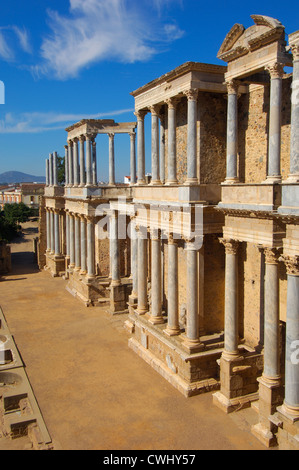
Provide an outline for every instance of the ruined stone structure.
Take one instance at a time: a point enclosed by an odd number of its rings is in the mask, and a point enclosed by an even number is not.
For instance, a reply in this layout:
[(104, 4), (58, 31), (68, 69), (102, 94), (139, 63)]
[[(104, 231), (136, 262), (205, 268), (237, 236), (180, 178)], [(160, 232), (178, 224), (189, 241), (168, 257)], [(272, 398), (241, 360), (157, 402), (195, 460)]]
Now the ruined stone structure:
[[(247, 29), (237, 23), (226, 36), (217, 56), (227, 64), (223, 66), (189, 62), (134, 91), (136, 122), (118, 124), (111, 120), (84, 120), (67, 129), (69, 142), (66, 148), (66, 186), (58, 186), (54, 152), (47, 161), (47, 183), (44, 202), (47, 244), (45, 266), (53, 276), (63, 276), (67, 283), (67, 289), (88, 305), (106, 305), (111, 313), (129, 312), (124, 325), (130, 334), (129, 346), (186, 397), (213, 390), (214, 404), (229, 414), (242, 406), (252, 406), (258, 413), (258, 424), (251, 430), (266, 446), (299, 449), (299, 361), (297, 352), (299, 347), (299, 186), (299, 32), (291, 34), (286, 42), (284, 26), (277, 20), (253, 14), (254, 25)], [(114, 138), (117, 133), (128, 133), (131, 140), (130, 185), (115, 184)], [(109, 134), (109, 185), (98, 185), (96, 139), (97, 134)], [(152, 176), (149, 184), (145, 174), (145, 120), (151, 116), (151, 150)], [(283, 67), (293, 67), (293, 73), (286, 73)]]

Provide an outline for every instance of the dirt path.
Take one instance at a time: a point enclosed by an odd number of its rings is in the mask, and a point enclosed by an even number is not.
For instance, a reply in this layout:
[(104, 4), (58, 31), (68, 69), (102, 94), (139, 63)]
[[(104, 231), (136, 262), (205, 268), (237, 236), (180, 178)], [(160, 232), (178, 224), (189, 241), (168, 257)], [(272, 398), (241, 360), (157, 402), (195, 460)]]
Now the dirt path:
[[(186, 399), (127, 347), (128, 336), (123, 327), (123, 316), (112, 317), (99, 308), (87, 308), (65, 290), (65, 280), (52, 278), (47, 272), (39, 272), (34, 263), (32, 240), (35, 235), (36, 224), (25, 224), (25, 236), (23, 241), (12, 245), (13, 272), (0, 283), (0, 304), (26, 367), (27, 373), (56, 449), (73, 450), (114, 450), (169, 450), (219, 449), (228, 450), (264, 450), (263, 446), (248, 432), (248, 419), (255, 419), (251, 411), (228, 417), (213, 406), (211, 394)], [(0, 449), (6, 446), (0, 438)]]

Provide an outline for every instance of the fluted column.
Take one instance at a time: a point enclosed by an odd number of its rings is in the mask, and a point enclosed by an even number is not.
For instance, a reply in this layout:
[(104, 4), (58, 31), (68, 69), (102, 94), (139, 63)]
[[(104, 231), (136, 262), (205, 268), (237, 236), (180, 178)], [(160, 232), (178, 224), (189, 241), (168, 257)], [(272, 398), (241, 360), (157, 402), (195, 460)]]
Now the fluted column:
[(147, 236), (147, 232), (140, 227), (138, 230), (138, 301), (137, 314), (141, 315), (145, 314), (148, 310), (148, 302), (147, 283), (148, 285), (147, 272), (148, 263), (147, 254), (147, 242), (148, 244)]
[(180, 333), (179, 318), (179, 301), (178, 278), (178, 248), (177, 241), (173, 239), (173, 235), (170, 235), (168, 241), (168, 313), (167, 311), (168, 317), (167, 326), (164, 331), (167, 335), (172, 336), (178, 335)]
[(71, 188), (74, 184), (74, 177), (73, 158), (73, 143), (70, 139), (68, 142), (68, 153), (69, 171), (69, 185)]
[(161, 115), (160, 116), (160, 178), (162, 183), (164, 184), (165, 182), (165, 114)]
[(66, 145), (64, 146), (65, 152), (65, 186), (68, 187), (69, 185), (69, 169), (68, 152), (68, 146)]
[(135, 185), (136, 183), (136, 136), (135, 132), (131, 132), (130, 135), (130, 173), (131, 179), (130, 183), (131, 185)]
[(86, 174), (85, 155), (85, 137), (86, 136), (82, 135), (79, 137), (80, 147), (80, 187), (84, 187), (86, 184)]
[(221, 239), (220, 241), (225, 247), (226, 256), (225, 277), (225, 342), (223, 356), (227, 359), (233, 359), (239, 355), (238, 346), (239, 339), (238, 328), (238, 255), (237, 257), (239, 243), (234, 240)]
[(87, 220), (87, 276), (91, 281), (95, 276), (95, 235), (94, 218), (88, 215)]
[(93, 185), (96, 186), (97, 186), (98, 181), (97, 166), (97, 152), (96, 143), (94, 139), (92, 142), (92, 175)]
[(109, 139), (109, 185), (115, 185), (115, 155), (114, 142), (115, 134), (111, 133), (109, 135), (108, 133)]
[(238, 173), (238, 94), (239, 82), (235, 80), (226, 81), (227, 85), (228, 95), (227, 120), (227, 170), (226, 183), (232, 184), (233, 183), (239, 182)]
[(285, 376), (285, 398), (283, 408), (286, 413), (297, 418), (299, 417), (299, 256), (283, 256), (282, 258), (286, 264), (287, 270), (287, 308), (286, 331), (286, 353)]
[(187, 178), (186, 183), (187, 185), (198, 184), (197, 155), (197, 107), (198, 89), (191, 89), (184, 92), (188, 100), (188, 125), (187, 148)]
[(91, 144), (91, 135), (88, 134), (85, 136), (86, 140), (86, 187), (91, 187), (92, 185), (92, 163)]
[(151, 133), (151, 148), (152, 170), (152, 178), (151, 185), (157, 185), (161, 184), (160, 177), (159, 149), (159, 114), (160, 106), (153, 106), (150, 108), (152, 120)]
[(118, 211), (112, 211), (110, 218), (110, 246), (111, 266), (111, 270), (112, 286), (118, 286), (121, 284), (120, 275), (120, 261), (119, 250), (118, 227)]
[(151, 234), (151, 311), (150, 315), (149, 320), (152, 324), (160, 324), (165, 322), (162, 315), (162, 282), (161, 259), (161, 240), (160, 235), (158, 230), (154, 230)]
[(74, 138), (73, 141), (73, 168), (74, 180), (73, 182), (75, 187), (78, 187), (79, 185), (79, 164), (78, 145), (78, 138)]
[(176, 139), (176, 116), (177, 98), (171, 98), (166, 101), (168, 108), (168, 169), (167, 184), (169, 185), (173, 184), (177, 184), (177, 162)]
[[(288, 178), (289, 182), (299, 182), (299, 44), (291, 45), (292, 49), (293, 57), (293, 67), (292, 90), (292, 100), (291, 123), (291, 138), (290, 161), (290, 174)], [(290, 41), (290, 39), (291, 35), (288, 37)]]
[(146, 183), (145, 178), (145, 144), (144, 123), (144, 119), (147, 113), (145, 110), (141, 110), (134, 113), (137, 118), (138, 128), (137, 135), (137, 160), (138, 184), (141, 185)]
[(274, 63), (265, 68), (270, 74), (271, 79), (270, 84), (270, 101), (269, 124), (269, 139), (268, 162), (267, 181), (271, 183), (280, 182), (281, 180), (281, 118), (282, 96), (283, 65), (279, 63)]
[(186, 282), (187, 286), (187, 310), (186, 333), (186, 337), (183, 344), (190, 350), (200, 348), (201, 345), (199, 337), (199, 290), (198, 267), (198, 250), (193, 241), (187, 241), (185, 247), (187, 263), (187, 278)]
[(75, 225), (74, 214), (70, 213), (69, 216), (69, 220), (70, 240), (70, 269), (74, 269), (75, 267)]

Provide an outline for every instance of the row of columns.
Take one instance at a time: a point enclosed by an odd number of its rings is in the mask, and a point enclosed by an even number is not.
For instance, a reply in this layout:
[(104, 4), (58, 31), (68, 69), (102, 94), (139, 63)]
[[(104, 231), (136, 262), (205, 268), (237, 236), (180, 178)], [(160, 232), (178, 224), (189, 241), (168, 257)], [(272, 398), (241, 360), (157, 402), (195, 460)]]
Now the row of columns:
[[(270, 73), (270, 102), (269, 121), (267, 181), (271, 183), (280, 182), (282, 178), (281, 175), (281, 120), (282, 98), (282, 81), (284, 64), (276, 62), (264, 68)], [(227, 167), (226, 182), (230, 184), (239, 182), (238, 167), (238, 95), (240, 83), (237, 79), (227, 81), (228, 98), (227, 117)], [(291, 125), (290, 173), (288, 180), (291, 182), (299, 182), (299, 101), (298, 97), (299, 69), (299, 45), (292, 47), (293, 55), (293, 73), (292, 96)]]
[[(298, 361), (294, 360), (294, 351), (299, 349), (299, 256), (280, 256), (280, 250), (275, 248), (264, 248), (265, 260), (265, 289), (264, 336), (264, 368), (262, 381), (273, 386), (281, 386), (279, 335), (279, 261), (284, 261), (286, 265), (288, 280), (286, 334), (285, 397), (284, 405), (290, 414), (299, 416), (299, 372)], [(228, 360), (233, 360), (241, 355), (238, 348), (239, 343), (238, 326), (238, 252), (239, 242), (235, 240), (220, 239), (221, 243), (225, 246), (226, 257), (225, 280), (225, 340), (223, 357)]]
[[(165, 176), (165, 115), (161, 113), (162, 105), (154, 105), (150, 109), (136, 111), (138, 127), (137, 152), (138, 164), (138, 185), (145, 185), (145, 148), (144, 119), (149, 110), (152, 116), (151, 131), (151, 145), (152, 177), (151, 185), (158, 185), (163, 184), (172, 185), (178, 183), (177, 174), (177, 146), (176, 137), (177, 115), (177, 106), (181, 97), (176, 96), (168, 99), (165, 103), (168, 109), (168, 172)], [(187, 149), (187, 185), (198, 184), (197, 142), (197, 125), (198, 103), (198, 89), (191, 89), (184, 92), (188, 102), (188, 126)], [(160, 120), (160, 139), (159, 136), (159, 118)]]
[[(133, 267), (133, 283), (136, 287), (137, 306), (136, 313), (139, 315), (143, 315), (149, 312), (149, 322), (153, 324), (160, 324), (165, 323), (162, 310), (163, 302), (162, 255), (162, 241), (161, 234), (159, 230), (152, 231), (149, 238), (146, 228), (134, 226), (133, 230), (136, 230), (137, 234), (132, 249), (138, 252), (138, 261), (137, 266)], [(198, 313), (199, 299), (199, 278), (198, 249), (192, 240), (185, 242), (185, 246), (187, 269), (187, 314), (185, 334), (183, 344), (189, 350), (198, 350), (202, 347), (199, 336), (199, 317)], [(178, 265), (178, 242), (171, 233), (168, 238), (168, 277), (167, 281), (168, 287), (167, 325), (163, 333), (169, 336), (175, 336), (181, 334), (181, 329), (179, 319), (179, 288)], [(151, 242), (151, 308), (149, 308), (148, 295), (148, 243)], [(138, 246), (136, 250), (136, 242)]]
[(47, 252), (57, 257), (60, 257), (62, 252), (61, 243), (61, 232), (60, 215), (60, 211), (57, 209), (47, 209), (46, 213), (47, 231)]
[(67, 187), (89, 187), (97, 185), (97, 159), (95, 135), (86, 134), (73, 139), (68, 140), (68, 145), (65, 145), (65, 183)]
[(46, 160), (46, 186), (58, 186), (58, 169), (57, 162), (58, 164), (57, 157), (58, 159), (57, 152), (56, 152), (49, 154), (49, 159)]

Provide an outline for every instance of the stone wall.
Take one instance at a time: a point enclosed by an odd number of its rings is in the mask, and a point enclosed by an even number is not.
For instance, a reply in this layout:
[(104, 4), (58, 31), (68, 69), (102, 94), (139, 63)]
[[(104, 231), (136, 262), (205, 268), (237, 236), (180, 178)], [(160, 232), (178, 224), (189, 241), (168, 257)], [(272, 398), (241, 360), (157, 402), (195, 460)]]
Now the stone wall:
[(0, 242), (0, 274), (6, 274), (10, 272), (11, 270), (11, 252), (10, 248), (5, 242), (1, 241)]

